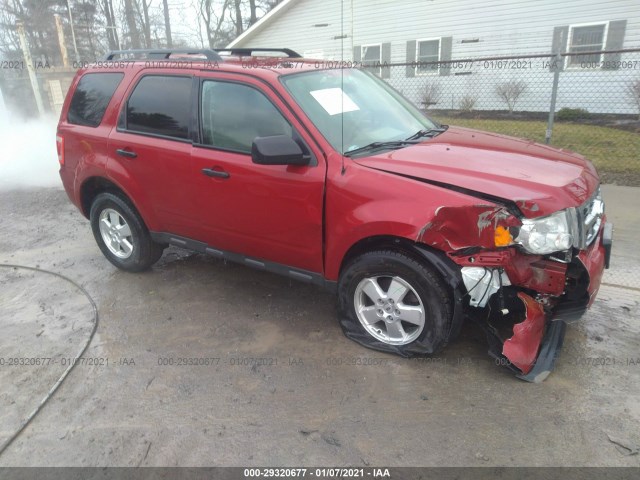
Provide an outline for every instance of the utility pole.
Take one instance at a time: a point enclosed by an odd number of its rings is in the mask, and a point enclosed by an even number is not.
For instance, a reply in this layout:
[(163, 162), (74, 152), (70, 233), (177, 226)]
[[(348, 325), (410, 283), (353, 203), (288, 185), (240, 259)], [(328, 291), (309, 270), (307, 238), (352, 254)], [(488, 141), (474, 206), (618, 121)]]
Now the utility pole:
[(17, 22), (16, 25), (18, 33), (20, 44), (27, 69), (30, 81), (34, 95), (38, 111), (41, 116), (45, 114), (45, 111), (38, 82), (29, 48), (27, 43), (23, 22)]
[(67, 48), (66, 47), (63, 28), (61, 18), (58, 14), (54, 14), (54, 16), (57, 32), (60, 50), (62, 58), (63, 66), (68, 67), (69, 65)]
[(75, 32), (72, 15), (71, 9), (69, 1), (70, 0), (66, 0), (70, 25), (72, 36), (72, 40), (74, 48), (75, 56), (75, 57), (77, 64), (80, 64), (80, 59), (77, 47)]

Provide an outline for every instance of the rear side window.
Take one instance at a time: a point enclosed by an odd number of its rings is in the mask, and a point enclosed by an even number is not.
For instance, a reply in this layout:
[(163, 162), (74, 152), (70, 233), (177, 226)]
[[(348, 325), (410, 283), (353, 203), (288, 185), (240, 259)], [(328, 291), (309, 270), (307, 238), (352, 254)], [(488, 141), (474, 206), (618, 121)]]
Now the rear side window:
[(189, 124), (190, 116), (192, 79), (188, 77), (168, 76), (145, 76), (139, 82), (128, 100), (126, 114), (126, 130), (131, 131), (184, 139), (189, 138)]
[(69, 123), (86, 126), (97, 127), (101, 122), (107, 107), (116, 89), (124, 76), (124, 73), (91, 73), (83, 76), (80, 80), (73, 95), (67, 117)]

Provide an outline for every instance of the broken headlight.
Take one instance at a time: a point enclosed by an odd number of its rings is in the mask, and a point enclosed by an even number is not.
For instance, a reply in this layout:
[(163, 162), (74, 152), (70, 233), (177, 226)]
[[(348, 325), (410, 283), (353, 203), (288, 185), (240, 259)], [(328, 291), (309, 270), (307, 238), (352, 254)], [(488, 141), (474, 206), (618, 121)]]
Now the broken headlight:
[(571, 223), (569, 214), (567, 210), (563, 210), (548, 216), (532, 219), (523, 219), (522, 224), (515, 238), (515, 242), (520, 245), (528, 252), (534, 254), (548, 254), (560, 251), (567, 251), (573, 244), (573, 236), (570, 228)]

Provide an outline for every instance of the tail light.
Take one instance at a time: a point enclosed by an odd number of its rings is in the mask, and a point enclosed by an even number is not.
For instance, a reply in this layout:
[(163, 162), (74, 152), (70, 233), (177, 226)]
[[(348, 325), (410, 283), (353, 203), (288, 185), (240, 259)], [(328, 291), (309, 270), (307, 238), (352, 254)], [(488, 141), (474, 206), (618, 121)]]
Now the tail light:
[(61, 166), (64, 166), (65, 161), (64, 156), (64, 139), (61, 135), (57, 135), (56, 138), (56, 144), (58, 159)]

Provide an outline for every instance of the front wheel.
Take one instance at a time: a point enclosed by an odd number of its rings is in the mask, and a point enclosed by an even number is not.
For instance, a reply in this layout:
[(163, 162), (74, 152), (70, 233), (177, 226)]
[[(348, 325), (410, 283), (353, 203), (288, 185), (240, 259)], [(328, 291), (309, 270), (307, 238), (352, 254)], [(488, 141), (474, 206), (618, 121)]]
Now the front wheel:
[(445, 345), (448, 340), (452, 322), (452, 304), (449, 292), (439, 275), (424, 263), (402, 253), (393, 251), (375, 251), (363, 254), (349, 263), (340, 276), (339, 285), (339, 306), (340, 324), (347, 337), (367, 347), (406, 356), (435, 353)]
[(135, 272), (145, 270), (155, 263), (162, 255), (165, 246), (153, 242), (147, 229), (141, 217), (128, 201), (119, 195), (111, 193), (100, 193), (95, 199), (90, 210), (90, 220), (94, 236), (99, 247), (106, 258), (117, 267), (124, 270)]

